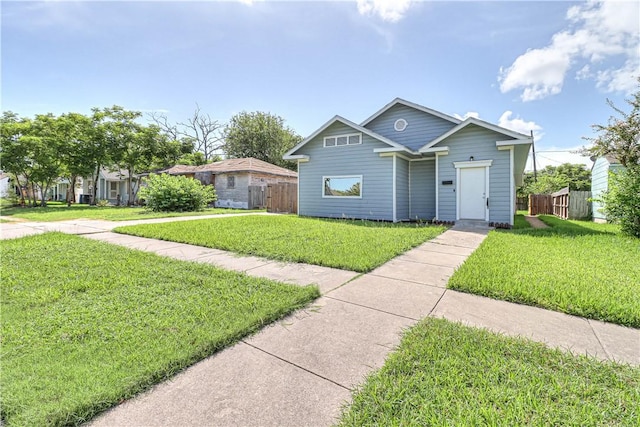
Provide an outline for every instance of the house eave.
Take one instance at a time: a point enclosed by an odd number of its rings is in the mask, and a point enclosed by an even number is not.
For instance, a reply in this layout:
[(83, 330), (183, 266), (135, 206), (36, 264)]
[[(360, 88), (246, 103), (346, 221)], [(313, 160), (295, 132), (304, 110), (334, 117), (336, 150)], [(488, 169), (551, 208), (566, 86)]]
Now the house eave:
[(424, 154), (427, 153), (434, 153), (445, 154), (445, 155), (449, 153), (449, 148), (448, 146), (444, 146), (442, 147), (422, 148), (417, 152)]

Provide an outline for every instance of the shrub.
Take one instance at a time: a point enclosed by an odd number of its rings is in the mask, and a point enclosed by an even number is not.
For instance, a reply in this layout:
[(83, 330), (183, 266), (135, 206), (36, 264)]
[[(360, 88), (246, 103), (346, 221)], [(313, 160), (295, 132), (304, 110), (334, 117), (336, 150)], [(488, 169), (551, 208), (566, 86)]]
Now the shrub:
[(177, 211), (177, 212), (202, 210), (208, 204), (216, 200), (215, 189), (211, 186), (205, 186), (195, 179), (182, 176), (172, 176), (165, 174), (151, 174), (145, 180), (146, 186), (141, 188), (139, 192), (139, 198), (144, 200), (146, 204), (146, 208), (153, 211)]
[(628, 167), (626, 170), (609, 174), (609, 188), (607, 192), (603, 193), (601, 199), (604, 203), (603, 210), (609, 219), (620, 224), (622, 233), (640, 238), (640, 165)]

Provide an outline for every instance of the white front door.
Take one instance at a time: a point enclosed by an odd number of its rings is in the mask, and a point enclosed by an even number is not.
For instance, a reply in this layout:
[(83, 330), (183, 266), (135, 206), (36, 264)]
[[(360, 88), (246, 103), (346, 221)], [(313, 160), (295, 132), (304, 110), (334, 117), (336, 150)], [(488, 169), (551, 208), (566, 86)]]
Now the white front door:
[(460, 168), (460, 181), (458, 186), (460, 206), (459, 207), (459, 215), (461, 219), (485, 220), (486, 208), (486, 167), (479, 167), (477, 168)]

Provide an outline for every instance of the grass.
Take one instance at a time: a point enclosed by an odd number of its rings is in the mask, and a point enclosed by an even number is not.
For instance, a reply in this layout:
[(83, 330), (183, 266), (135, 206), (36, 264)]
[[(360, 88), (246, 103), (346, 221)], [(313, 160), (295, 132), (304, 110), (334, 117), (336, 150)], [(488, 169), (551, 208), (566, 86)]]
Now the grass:
[(205, 264), (189, 263), (59, 233), (49, 233), (0, 242), (2, 252), (1, 315), (2, 349), (2, 400), (1, 415), (5, 425), (79, 425), (98, 413), (173, 375), (185, 367), (231, 344), (319, 296), (316, 286), (298, 287), (218, 269)]
[(446, 228), (439, 226), (426, 226), (410, 224), (341, 220), (315, 219), (289, 216), (249, 216), (208, 220), (197, 220), (186, 222), (129, 226), (116, 228), (114, 231), (133, 235), (192, 244), (289, 262), (301, 262), (361, 272), (369, 271), (398, 255), (443, 232)]
[(108, 206), (104, 207), (92, 206), (84, 204), (75, 204), (68, 207), (66, 204), (58, 202), (50, 202), (47, 207), (20, 207), (6, 208), (2, 207), (0, 214), (4, 216), (10, 216), (38, 222), (44, 222), (83, 219), (88, 219), (118, 221), (159, 218), (183, 216), (190, 216), (235, 213), (246, 213), (252, 211), (240, 209), (214, 208), (208, 208), (201, 211), (193, 212), (152, 212), (140, 207), (124, 207)]
[(528, 221), (525, 219), (524, 214), (521, 214), (520, 211), (514, 217), (514, 224), (513, 228), (516, 229), (525, 229), (532, 228)]
[(640, 279), (640, 240), (620, 235), (618, 226), (581, 221), (564, 221), (551, 216), (540, 216), (541, 220), (551, 227), (546, 229), (523, 228), (510, 231), (492, 231), (482, 244), (453, 275), (448, 284), (450, 288), (479, 295), (541, 307), (566, 313), (638, 328), (640, 324)]
[(339, 426), (369, 426), (390, 425), (394, 426), (517, 425), (570, 425), (575, 426), (598, 425), (640, 425), (640, 370), (626, 365), (600, 362), (583, 356), (577, 357), (519, 338), (510, 338), (439, 319), (427, 318), (406, 333), (399, 348), (388, 358), (383, 368), (369, 377), (354, 395), (352, 406), (344, 411)]

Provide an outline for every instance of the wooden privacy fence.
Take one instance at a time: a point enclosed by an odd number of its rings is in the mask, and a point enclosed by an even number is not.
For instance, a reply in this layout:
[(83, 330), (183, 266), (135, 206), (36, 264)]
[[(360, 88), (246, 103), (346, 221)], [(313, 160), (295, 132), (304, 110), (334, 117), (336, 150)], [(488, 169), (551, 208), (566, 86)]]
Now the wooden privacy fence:
[(586, 219), (591, 218), (592, 214), (592, 204), (590, 200), (592, 194), (591, 191), (570, 191), (569, 196), (569, 219)]
[(254, 209), (258, 208), (261, 209), (266, 207), (266, 193), (267, 191), (265, 186), (248, 186), (248, 209)]
[(590, 198), (591, 196), (591, 191), (570, 191), (568, 186), (553, 194), (553, 214), (563, 219), (582, 219), (589, 218), (592, 214)]
[(543, 214), (553, 214), (553, 198), (551, 195), (541, 194), (529, 194), (528, 214), (533, 216)]
[(553, 215), (554, 215), (562, 219), (568, 219), (569, 215), (569, 209), (568, 211), (569, 203), (569, 188), (565, 187), (559, 191), (552, 194), (553, 202)]
[(298, 185), (294, 183), (280, 183), (276, 184), (267, 185), (267, 198), (266, 200), (267, 212), (280, 213), (297, 213), (298, 209), (297, 191)]
[(526, 197), (517, 197), (516, 200), (516, 209), (519, 210), (528, 210), (529, 202), (528, 204), (529, 198), (525, 196)]
[(566, 187), (561, 190), (551, 195), (538, 194), (536, 195), (529, 195), (529, 215), (552, 214), (563, 219), (582, 219), (589, 218), (592, 214), (590, 201), (591, 191), (571, 191)]

